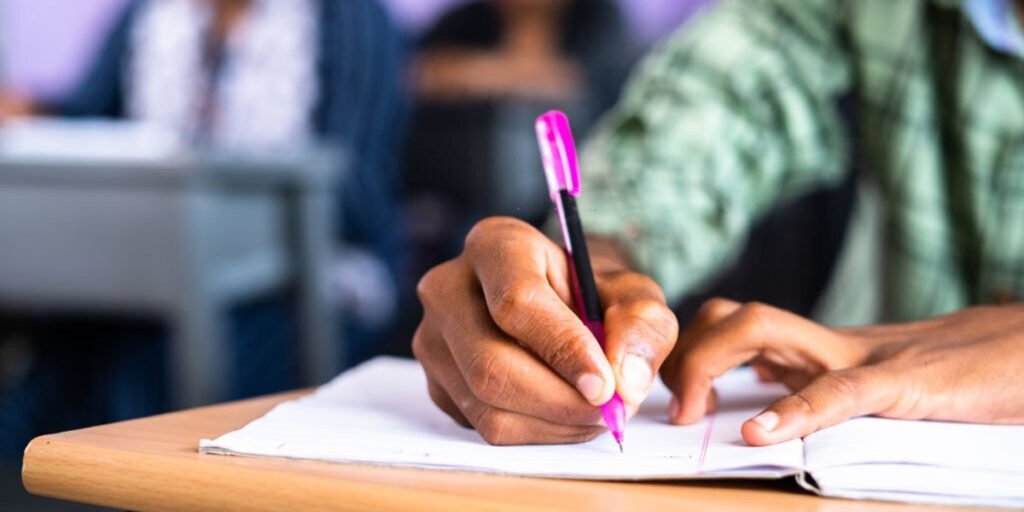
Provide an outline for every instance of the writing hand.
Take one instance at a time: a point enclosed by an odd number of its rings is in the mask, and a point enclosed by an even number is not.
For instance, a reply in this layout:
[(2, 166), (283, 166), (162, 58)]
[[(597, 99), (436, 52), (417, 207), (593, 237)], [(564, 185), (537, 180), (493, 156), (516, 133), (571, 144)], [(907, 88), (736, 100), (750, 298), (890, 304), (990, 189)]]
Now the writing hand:
[(630, 271), (620, 259), (593, 252), (593, 265), (600, 298), (605, 309), (606, 351), (602, 350), (570, 306), (572, 298), (567, 260), (562, 249), (528, 224), (509, 218), (489, 218), (476, 225), (467, 237), (462, 255), (431, 270), (420, 282), (417, 290), (425, 312), (413, 340), (413, 351), (426, 372), (429, 393), (434, 403), (459, 423), (476, 428), (487, 441), (494, 444), (532, 444), (578, 442), (588, 440), (604, 432), (599, 408), (617, 389), (632, 414), (647, 395), (657, 369), (676, 342), (678, 327), (674, 314), (667, 308), (662, 291), (651, 279)]

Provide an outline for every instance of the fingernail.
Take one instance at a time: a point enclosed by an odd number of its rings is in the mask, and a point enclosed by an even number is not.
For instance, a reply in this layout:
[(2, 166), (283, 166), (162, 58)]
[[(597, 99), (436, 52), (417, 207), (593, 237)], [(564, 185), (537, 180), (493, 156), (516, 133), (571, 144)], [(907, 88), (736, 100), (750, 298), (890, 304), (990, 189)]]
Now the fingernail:
[(674, 395), (670, 401), (669, 410), (669, 415), (670, 419), (674, 419), (678, 417), (680, 413), (681, 406), (679, 401)]
[(652, 371), (649, 364), (646, 359), (634, 354), (628, 354), (623, 361), (620, 372), (624, 382), (624, 386), (633, 400), (638, 401), (646, 392), (651, 383)]
[(765, 431), (770, 432), (774, 430), (778, 426), (780, 419), (777, 413), (773, 411), (766, 411), (753, 418), (753, 421), (762, 427)]
[(605, 387), (603, 379), (596, 375), (587, 373), (583, 375), (577, 380), (576, 387), (587, 400), (593, 402), (601, 398)]

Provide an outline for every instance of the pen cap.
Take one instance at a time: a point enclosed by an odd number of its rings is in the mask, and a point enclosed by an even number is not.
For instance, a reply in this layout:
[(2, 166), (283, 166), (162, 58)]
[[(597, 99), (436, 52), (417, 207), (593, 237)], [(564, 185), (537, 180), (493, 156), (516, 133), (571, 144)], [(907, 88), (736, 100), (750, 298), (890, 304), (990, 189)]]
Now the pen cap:
[(561, 190), (565, 190), (575, 197), (580, 194), (580, 184), (577, 155), (572, 133), (567, 116), (559, 111), (550, 111), (537, 118), (535, 126), (545, 174), (550, 194), (554, 202), (559, 195)]

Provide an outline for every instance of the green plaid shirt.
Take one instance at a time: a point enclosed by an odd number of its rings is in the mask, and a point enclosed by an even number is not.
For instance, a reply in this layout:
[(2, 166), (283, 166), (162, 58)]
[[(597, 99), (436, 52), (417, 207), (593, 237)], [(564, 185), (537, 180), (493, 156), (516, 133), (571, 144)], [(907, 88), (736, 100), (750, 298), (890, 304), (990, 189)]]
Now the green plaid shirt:
[[(896, 321), (926, 317), (993, 300), (999, 294), (1024, 292), (1024, 60), (987, 47), (955, 0), (726, 0), (680, 31), (641, 64), (618, 107), (604, 119), (583, 155), (585, 188), (580, 207), (589, 232), (615, 236), (628, 248), (638, 265), (661, 284), (671, 301), (705, 283), (737, 255), (751, 224), (782, 200), (842, 179), (856, 151), (870, 178), (881, 192), (884, 214), (881, 320)], [(855, 106), (851, 117), (838, 112), (841, 98)]]

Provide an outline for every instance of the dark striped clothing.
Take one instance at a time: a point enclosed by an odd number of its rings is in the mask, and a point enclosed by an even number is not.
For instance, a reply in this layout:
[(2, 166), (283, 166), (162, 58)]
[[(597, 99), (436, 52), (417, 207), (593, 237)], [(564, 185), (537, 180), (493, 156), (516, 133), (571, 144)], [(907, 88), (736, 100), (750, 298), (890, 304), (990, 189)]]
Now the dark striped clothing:
[[(402, 83), (406, 46), (382, 8), (373, 0), (319, 0), (319, 53), (310, 57), (317, 59), (319, 97), (313, 112), (312, 126), (318, 136), (349, 151), (352, 165), (339, 192), (342, 206), (341, 239), (369, 248), (396, 269), (399, 237), (395, 184), (397, 177), (397, 153), (393, 148), (401, 143), (407, 105)], [(135, 1), (128, 6), (106, 41), (81, 85), (67, 99), (51, 107), (55, 114), (66, 116), (122, 118), (126, 116), (125, 75), (130, 59), (132, 29), (142, 1)]]

